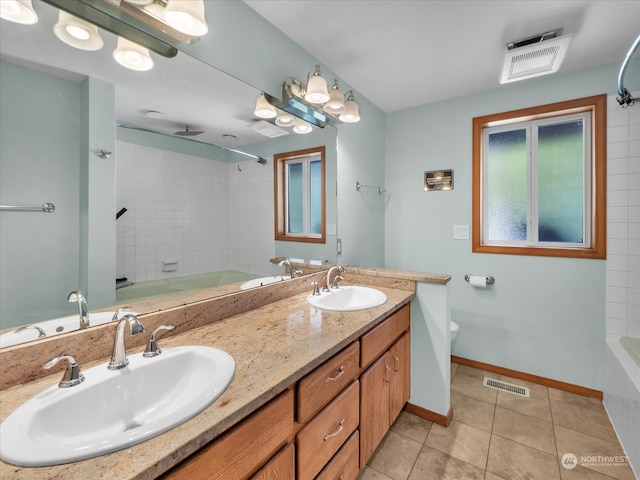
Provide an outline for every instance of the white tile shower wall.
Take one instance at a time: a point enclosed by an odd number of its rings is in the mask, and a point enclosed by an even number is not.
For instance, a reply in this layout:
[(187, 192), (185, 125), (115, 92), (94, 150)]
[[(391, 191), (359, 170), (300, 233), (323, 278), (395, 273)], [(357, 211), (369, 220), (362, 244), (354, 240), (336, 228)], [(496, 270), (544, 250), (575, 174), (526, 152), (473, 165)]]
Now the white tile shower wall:
[[(127, 208), (127, 212), (117, 221), (117, 277), (125, 277), (136, 282), (229, 269), (232, 265), (232, 252), (229, 231), (229, 196), (228, 165), (222, 162), (119, 141), (116, 153), (116, 191), (117, 209)], [(173, 260), (178, 261), (178, 270), (174, 272), (162, 272), (162, 261)]]
[[(607, 251), (606, 274), (606, 329), (608, 334), (640, 336), (640, 105), (624, 109), (616, 102), (615, 95), (608, 98), (607, 165)], [(637, 91), (633, 96), (639, 96)]]
[(230, 216), (233, 220), (233, 227), (230, 231), (230, 236), (234, 269), (261, 275), (270, 275), (274, 274), (274, 266), (268, 261), (275, 256), (274, 224), (273, 167), (272, 158), (264, 165), (252, 160), (229, 165), (229, 184)]

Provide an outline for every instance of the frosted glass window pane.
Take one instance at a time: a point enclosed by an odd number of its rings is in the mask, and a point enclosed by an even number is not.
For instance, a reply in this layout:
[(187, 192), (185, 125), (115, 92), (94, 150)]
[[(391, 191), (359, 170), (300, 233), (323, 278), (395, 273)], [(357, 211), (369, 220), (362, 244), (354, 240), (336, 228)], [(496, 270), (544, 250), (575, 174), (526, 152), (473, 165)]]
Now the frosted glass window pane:
[(538, 130), (538, 208), (539, 242), (556, 242), (583, 243), (584, 170), (583, 131), (583, 120), (577, 120), (550, 125), (540, 126)]
[(287, 178), (288, 176), (287, 190), (288, 233), (299, 234), (304, 233), (303, 190), (303, 163), (289, 163), (287, 166)]
[(320, 235), (322, 232), (322, 195), (321, 160), (310, 161), (310, 216), (311, 220), (310, 225), (310, 233)]
[(527, 170), (526, 129), (489, 133), (488, 151), (485, 157), (486, 165), (485, 174), (487, 178), (486, 188), (484, 192), (486, 203), (485, 239), (489, 241), (527, 241)]

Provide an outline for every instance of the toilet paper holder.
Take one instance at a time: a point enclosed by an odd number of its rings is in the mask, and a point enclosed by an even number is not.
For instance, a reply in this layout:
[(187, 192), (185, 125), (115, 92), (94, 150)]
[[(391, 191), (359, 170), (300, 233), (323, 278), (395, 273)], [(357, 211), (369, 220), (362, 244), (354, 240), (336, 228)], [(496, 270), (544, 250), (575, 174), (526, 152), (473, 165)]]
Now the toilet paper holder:
[[(494, 276), (488, 275), (486, 277), (486, 284), (489, 285), (493, 285), (495, 282)], [(470, 280), (472, 275), (470, 274), (466, 274), (464, 278), (467, 283), (470, 283)]]

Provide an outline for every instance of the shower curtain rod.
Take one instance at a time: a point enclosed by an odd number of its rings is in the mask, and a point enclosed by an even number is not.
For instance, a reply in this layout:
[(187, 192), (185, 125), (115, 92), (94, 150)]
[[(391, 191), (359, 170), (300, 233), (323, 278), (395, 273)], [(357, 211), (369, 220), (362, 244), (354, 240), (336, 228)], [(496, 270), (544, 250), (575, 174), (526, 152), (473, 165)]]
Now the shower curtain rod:
[(638, 47), (640, 43), (640, 37), (639, 35), (628, 52), (622, 65), (619, 73), (618, 80), (618, 91), (619, 97), (616, 98), (619, 104), (625, 108), (634, 105), (635, 100), (640, 100), (640, 97), (632, 97), (630, 93), (623, 85), (623, 78), (628, 64), (633, 54)]

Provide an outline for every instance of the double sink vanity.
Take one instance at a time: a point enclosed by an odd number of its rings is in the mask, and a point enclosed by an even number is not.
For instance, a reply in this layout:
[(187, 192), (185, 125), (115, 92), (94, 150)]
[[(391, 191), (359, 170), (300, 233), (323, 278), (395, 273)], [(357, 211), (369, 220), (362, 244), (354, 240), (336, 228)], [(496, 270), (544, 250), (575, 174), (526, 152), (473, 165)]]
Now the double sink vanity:
[[(349, 267), (340, 289), (314, 296), (310, 282), (324, 284), (326, 271), (146, 315), (139, 318), (149, 333), (168, 323), (176, 327), (157, 338), (164, 352), (150, 359), (142, 355), (149, 334), (126, 337), (129, 366), (111, 373), (106, 365), (117, 325), (109, 324), (0, 351), (0, 360), (6, 370), (0, 395), (0, 419), (3, 423), (1, 450), (11, 441), (8, 427), (45, 445), (71, 448), (61, 465), (31, 467), (55, 463), (53, 448), (29, 449), (30, 468), (0, 462), (0, 476), (15, 479), (99, 478), (122, 479), (180, 478), (233, 479), (355, 479), (410, 397), (410, 303), (416, 293), (416, 281), (447, 284), (449, 276)], [(87, 378), (79, 385), (64, 389), (57, 387), (66, 364), (43, 372), (41, 365), (62, 352), (75, 357)], [(12, 418), (38, 400), (46, 406), (12, 426)], [(47, 397), (60, 396), (57, 402), (49, 402)], [(115, 441), (125, 441), (114, 450)], [(118, 381), (117, 389), (108, 384)]]

